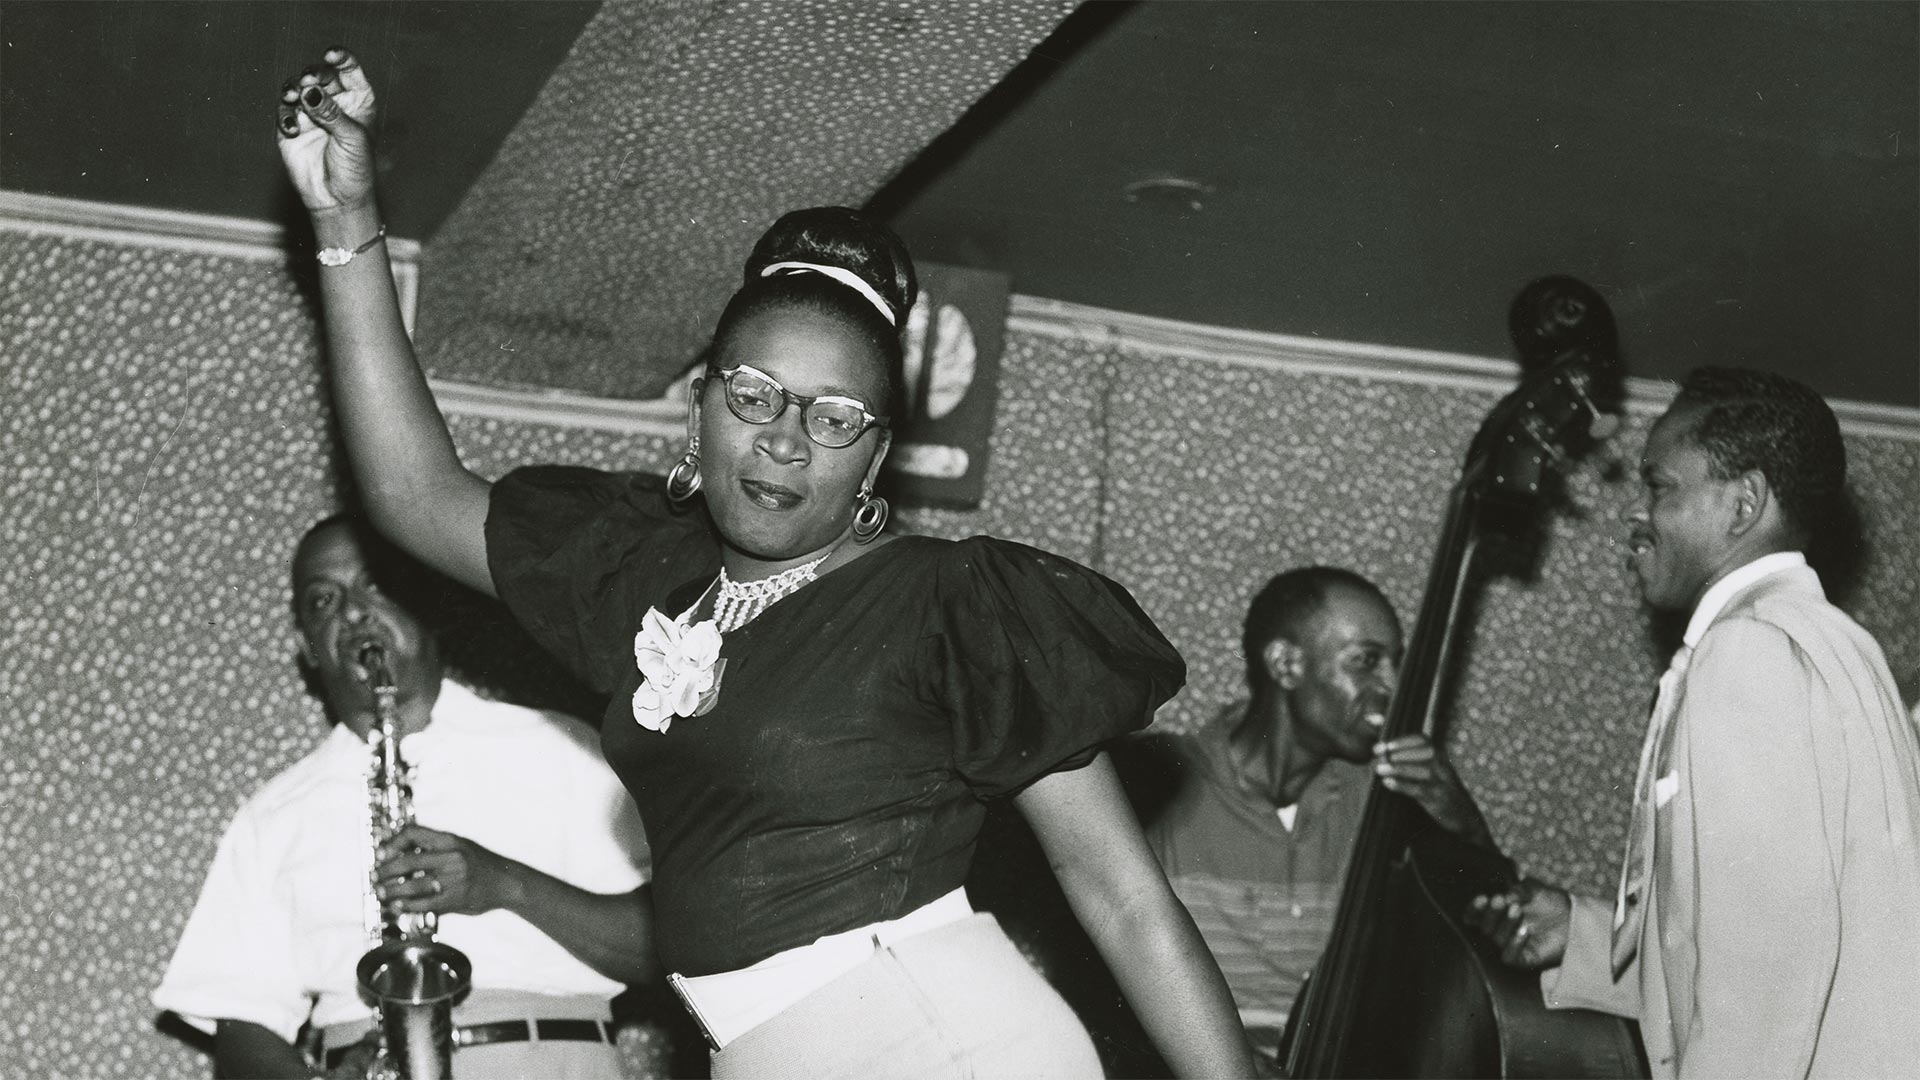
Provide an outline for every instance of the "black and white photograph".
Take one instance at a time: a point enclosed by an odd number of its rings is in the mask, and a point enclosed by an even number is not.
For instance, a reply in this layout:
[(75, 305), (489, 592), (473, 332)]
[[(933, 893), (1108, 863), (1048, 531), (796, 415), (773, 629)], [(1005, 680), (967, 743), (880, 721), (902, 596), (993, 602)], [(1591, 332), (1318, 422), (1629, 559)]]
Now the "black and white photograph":
[(383, 1080), (1144, 1080), (1176, 1077), (1901, 1078), (1920, 1064), (1920, 1), (1859, 0), (0, 0), (0, 1077)]

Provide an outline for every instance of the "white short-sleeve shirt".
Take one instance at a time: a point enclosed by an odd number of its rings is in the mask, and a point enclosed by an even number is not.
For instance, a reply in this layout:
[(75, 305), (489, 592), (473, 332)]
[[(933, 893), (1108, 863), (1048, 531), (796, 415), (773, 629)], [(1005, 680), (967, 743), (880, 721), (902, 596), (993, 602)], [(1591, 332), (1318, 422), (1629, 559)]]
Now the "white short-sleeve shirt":
[[(243, 804), (220, 842), (205, 883), (153, 1002), (209, 1032), (218, 1018), (254, 1022), (292, 1042), (305, 1021), (326, 1027), (371, 1015), (356, 989), (354, 966), (371, 944), (366, 923), (371, 845), (367, 827), (369, 747), (349, 730), (338, 726), (317, 749), (272, 779)], [(450, 680), (444, 682), (428, 728), (402, 740), (402, 754), (413, 767), (414, 814), (419, 824), (458, 835), (584, 890), (602, 894), (631, 892), (649, 879), (648, 850), (633, 802), (600, 755), (596, 733), (577, 719), (488, 700)], [(442, 915), (437, 936), (471, 958), (475, 988), (612, 997), (624, 987), (595, 972), (518, 915), (497, 910), (478, 916)]]

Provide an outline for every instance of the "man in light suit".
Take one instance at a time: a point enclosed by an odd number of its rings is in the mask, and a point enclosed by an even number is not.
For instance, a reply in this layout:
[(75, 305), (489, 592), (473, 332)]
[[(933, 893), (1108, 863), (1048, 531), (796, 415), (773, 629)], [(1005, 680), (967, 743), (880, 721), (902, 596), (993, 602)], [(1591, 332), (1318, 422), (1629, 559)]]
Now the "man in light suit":
[(1657, 609), (1691, 612), (1682, 645), (1661, 682), (1641, 762), (1619, 892), (1612, 900), (1573, 896), (1537, 882), (1475, 901), (1472, 917), (1500, 943), (1507, 962), (1540, 969), (1549, 1006), (1595, 1008), (1639, 1019), (1654, 1076), (1908, 1076), (1920, 1061), (1920, 749), (1881, 651), (1870, 636), (1829, 601), (1802, 554), (1843, 493), (1846, 461), (1837, 422), (1820, 397), (1792, 380), (1747, 370), (1702, 369), (1691, 374), (1649, 437), (1641, 468), (1647, 503), (1632, 519), (1631, 560), (1646, 601)]

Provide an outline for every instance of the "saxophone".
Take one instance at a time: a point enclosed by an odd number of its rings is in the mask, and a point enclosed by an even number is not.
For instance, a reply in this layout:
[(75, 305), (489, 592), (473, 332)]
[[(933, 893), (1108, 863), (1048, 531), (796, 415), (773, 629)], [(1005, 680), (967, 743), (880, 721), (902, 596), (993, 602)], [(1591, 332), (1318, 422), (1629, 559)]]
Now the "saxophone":
[[(436, 914), (396, 911), (380, 906), (377, 944), (363, 955), (355, 969), (361, 991), (378, 1010), (381, 1045), (367, 1076), (403, 1080), (448, 1080), (453, 1046), (452, 1003), (471, 983), (471, 962), (463, 952), (433, 939), (438, 924)], [(382, 646), (368, 642), (357, 655), (375, 695), (377, 724), (368, 737), (375, 755), (368, 783), (371, 816), (371, 839), (377, 863), (379, 847), (413, 821), (409, 768), (400, 756), (396, 714), (397, 691)]]

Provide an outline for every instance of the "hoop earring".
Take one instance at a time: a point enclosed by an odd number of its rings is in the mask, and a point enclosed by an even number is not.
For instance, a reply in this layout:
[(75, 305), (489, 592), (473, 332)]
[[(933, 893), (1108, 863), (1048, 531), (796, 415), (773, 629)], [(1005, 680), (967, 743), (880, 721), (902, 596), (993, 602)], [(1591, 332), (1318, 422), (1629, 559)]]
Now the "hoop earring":
[(883, 497), (872, 495), (870, 486), (863, 486), (852, 521), (851, 532), (853, 541), (860, 544), (870, 543), (883, 530), (888, 519), (890, 509), (887, 500)]
[(702, 479), (699, 469), (699, 440), (697, 435), (690, 437), (688, 449), (666, 477), (666, 493), (671, 502), (682, 503), (689, 499), (702, 488)]

